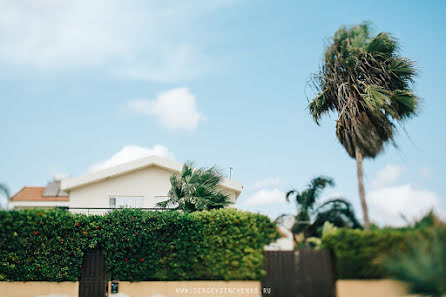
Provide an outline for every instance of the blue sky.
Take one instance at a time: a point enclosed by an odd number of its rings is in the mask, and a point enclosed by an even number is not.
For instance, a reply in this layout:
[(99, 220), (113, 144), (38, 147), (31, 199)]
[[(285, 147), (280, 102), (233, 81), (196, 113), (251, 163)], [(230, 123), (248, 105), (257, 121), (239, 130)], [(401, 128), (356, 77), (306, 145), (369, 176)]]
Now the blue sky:
[(312, 91), (305, 84), (321, 63), (323, 49), (338, 26), (372, 21), (377, 32), (390, 32), (401, 41), (403, 54), (415, 60), (420, 72), (414, 88), (423, 101), (420, 115), (406, 124), (397, 137), (398, 149), (390, 146), (375, 160), (365, 162), (366, 188), (371, 204), (371, 219), (380, 223), (400, 224), (399, 211), (413, 217), (432, 205), (442, 214), (446, 213), (446, 192), (443, 185), (445, 162), (442, 152), (446, 151), (444, 80), (446, 37), (445, 4), (441, 1), (370, 1), (359, 4), (355, 1), (250, 1), (236, 0), (200, 1), (101, 1), (0, 1), (0, 74), (1, 104), (0, 131), (3, 140), (0, 149), (0, 180), (8, 184), (13, 193), (25, 185), (42, 185), (59, 174), (79, 175), (123, 150), (118, 157), (127, 158), (143, 153), (155, 152), (181, 161), (194, 160), (200, 166), (217, 165), (227, 172), (233, 167), (233, 177), (246, 185), (238, 203), (239, 207), (275, 216), (295, 209), (283, 202), (283, 193), (291, 188), (302, 189), (312, 177), (322, 174), (334, 177), (337, 187), (326, 191), (323, 198), (342, 195), (352, 202), (360, 215), (356, 185), (355, 162), (349, 158), (335, 138), (334, 118), (326, 117), (318, 128), (308, 114), (307, 97)]

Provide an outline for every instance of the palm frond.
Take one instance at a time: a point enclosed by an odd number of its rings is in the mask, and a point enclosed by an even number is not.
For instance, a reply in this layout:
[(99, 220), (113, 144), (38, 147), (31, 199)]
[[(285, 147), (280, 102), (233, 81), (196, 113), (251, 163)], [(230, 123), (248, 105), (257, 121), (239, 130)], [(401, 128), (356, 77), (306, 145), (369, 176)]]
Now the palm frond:
[(388, 33), (380, 33), (373, 38), (367, 45), (367, 51), (374, 56), (382, 57), (382, 58), (386, 59), (391, 57), (397, 52), (399, 48), (397, 40)]
[(0, 183), (0, 193), (2, 193), (9, 201), (10, 197), (10, 193), (9, 188), (5, 185), (7, 184)]
[(183, 166), (182, 171), (180, 175), (175, 174), (170, 177), (171, 188), (168, 194), (170, 199), (156, 204), (161, 207), (171, 207), (176, 205), (175, 209), (179, 209), (188, 212), (203, 210), (218, 209), (226, 206), (231, 203), (229, 194), (218, 188), (219, 183), (223, 180), (223, 174), (216, 167), (206, 168), (199, 168), (195, 169), (192, 167), (193, 163), (191, 162), (186, 162)]
[(291, 190), (286, 193), (286, 197), (285, 197), (287, 202), (290, 202), (290, 198), (293, 194), (294, 195), (298, 196), (299, 194), (300, 193), (296, 190)]
[(315, 121), (319, 126), (319, 122), (323, 114), (324, 114), (330, 111), (330, 106), (325, 99), (324, 92), (325, 94), (326, 90), (324, 90), (315, 98), (309, 103), (309, 107), (310, 113)]
[(364, 158), (374, 158), (381, 152), (386, 142), (393, 142), (395, 124), (416, 114), (419, 107), (419, 99), (415, 96), (411, 86), (417, 73), (413, 60), (400, 56), (398, 40), (388, 33), (381, 33), (373, 35), (369, 23), (364, 23), (357, 26), (348, 27), (342, 26), (334, 35), (331, 43), (324, 51), (324, 62), (318, 73), (312, 76), (312, 84), (318, 96), (309, 102), (308, 106), (310, 114), (318, 125), (322, 116), (331, 111), (337, 113), (336, 132), (338, 139), (353, 159), (357, 148)]

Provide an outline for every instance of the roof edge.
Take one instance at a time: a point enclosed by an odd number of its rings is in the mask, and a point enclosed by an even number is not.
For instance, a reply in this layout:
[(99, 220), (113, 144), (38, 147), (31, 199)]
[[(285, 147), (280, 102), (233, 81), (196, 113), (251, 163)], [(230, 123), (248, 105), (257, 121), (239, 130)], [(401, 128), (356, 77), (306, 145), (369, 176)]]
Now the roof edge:
[[(181, 172), (183, 166), (184, 165), (176, 161), (155, 156), (146, 157), (97, 171), (88, 173), (77, 177), (67, 178), (62, 180), (60, 190), (69, 192), (74, 189), (82, 187), (99, 182), (104, 180), (133, 172), (149, 167), (154, 166), (159, 167), (174, 172)], [(226, 189), (234, 191), (239, 195), (243, 188), (242, 183), (225, 177), (220, 186)]]
[(10, 197), (10, 201), (13, 201), (21, 192), (27, 188), (46, 188), (43, 186), (24, 186), (19, 190), (15, 193), (15, 194)]

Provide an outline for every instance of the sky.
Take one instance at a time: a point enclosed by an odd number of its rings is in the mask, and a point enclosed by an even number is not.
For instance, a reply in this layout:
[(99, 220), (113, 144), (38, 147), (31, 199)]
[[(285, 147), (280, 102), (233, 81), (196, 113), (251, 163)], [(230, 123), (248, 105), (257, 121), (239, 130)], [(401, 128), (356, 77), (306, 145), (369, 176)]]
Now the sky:
[(415, 90), (422, 100), (421, 111), (417, 117), (406, 122), (396, 137), (398, 147), (388, 146), (379, 157), (364, 162), (366, 192), (372, 221), (381, 225), (400, 225), (413, 220), (432, 208), (440, 215), (446, 217), (446, 191), (444, 185), (446, 138), (444, 78), (446, 43), (446, 4), (442, 1), (369, 1), (360, 4), (356, 1), (193, 0), (189, 1), (45, 0), (0, 1), (0, 134), (3, 142), (0, 148), (0, 182), (7, 184), (13, 193), (25, 186), (43, 186), (55, 176), (75, 176), (128, 160), (153, 154), (184, 162), (191, 159), (198, 166), (218, 165), (227, 176), (231, 166), (233, 178), (243, 183), (244, 189), (237, 203), (239, 208), (266, 214), (273, 218), (280, 214), (295, 212), (295, 206), (285, 202), (284, 193), (291, 189), (303, 190), (313, 177), (324, 175), (335, 178), (336, 186), (325, 191), (319, 201), (342, 196), (353, 203), (358, 217), (362, 216), (358, 198), (355, 163), (346, 153), (335, 137), (335, 117), (326, 117), (318, 127), (309, 115), (307, 105), (313, 93), (307, 82), (321, 64), (323, 50), (338, 27), (371, 21), (376, 32), (389, 32), (401, 41), (401, 53), (415, 61), (420, 73), (416, 80)]

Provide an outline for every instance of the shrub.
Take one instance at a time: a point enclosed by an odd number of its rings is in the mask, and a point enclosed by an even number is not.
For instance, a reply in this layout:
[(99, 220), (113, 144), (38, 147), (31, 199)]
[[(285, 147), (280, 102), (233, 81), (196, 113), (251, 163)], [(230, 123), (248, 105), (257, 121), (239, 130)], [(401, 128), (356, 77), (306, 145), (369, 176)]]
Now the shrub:
[(383, 255), (396, 250), (404, 250), (406, 239), (412, 233), (399, 230), (388, 229), (370, 230), (363, 231), (361, 230), (339, 229), (322, 237), (322, 243), (323, 247), (333, 250), (336, 260), (337, 279), (372, 279), (385, 277), (386, 273), (384, 269), (380, 264)]
[(87, 248), (96, 246), (96, 233), (94, 227), (97, 223), (97, 218), (70, 214), (60, 210), (26, 210), (22, 211), (0, 211), (0, 279), (21, 281), (32, 280), (45, 280), (49, 281), (76, 280), (80, 275), (83, 253)]
[(217, 210), (187, 214), (176, 212), (144, 212), (140, 210), (125, 209), (114, 211), (104, 216), (92, 216), (74, 215), (62, 210), (43, 210), (5, 211), (0, 212), (0, 279), (22, 281), (36, 280), (57, 281), (69, 280), (74, 281), (80, 277), (83, 254), (88, 249), (101, 248), (105, 256), (107, 268), (113, 279), (137, 281), (142, 280), (186, 280), (201, 279), (224, 280), (259, 280), (263, 272), (263, 246), (278, 238), (278, 234), (273, 223), (265, 216), (228, 209)]
[(259, 280), (263, 275), (263, 247), (268, 244), (278, 239), (279, 235), (270, 219), (266, 216), (239, 211), (232, 209), (225, 209), (221, 210), (213, 210), (193, 213), (192, 216), (200, 221), (204, 227), (204, 240), (199, 258), (198, 264), (195, 269), (198, 273), (196, 279), (220, 280), (218, 279), (231, 280)]
[(421, 294), (436, 297), (445, 296), (446, 292), (446, 226), (439, 226), (419, 235), (408, 243), (407, 250), (389, 254), (388, 256), (384, 258), (383, 265), (389, 272), (392, 277), (405, 282), (409, 284), (410, 293)]
[(196, 278), (196, 272), (192, 269), (199, 259), (203, 237), (203, 224), (189, 215), (173, 211), (165, 212), (145, 212), (138, 210), (125, 209), (120, 211), (115, 211), (104, 217), (102, 228), (100, 246), (106, 258), (106, 265), (113, 279), (124, 280), (187, 280)]

